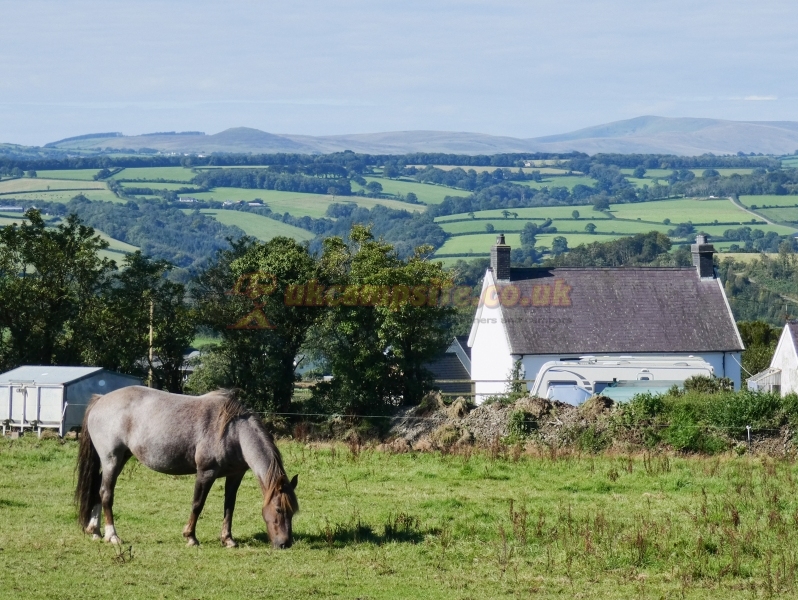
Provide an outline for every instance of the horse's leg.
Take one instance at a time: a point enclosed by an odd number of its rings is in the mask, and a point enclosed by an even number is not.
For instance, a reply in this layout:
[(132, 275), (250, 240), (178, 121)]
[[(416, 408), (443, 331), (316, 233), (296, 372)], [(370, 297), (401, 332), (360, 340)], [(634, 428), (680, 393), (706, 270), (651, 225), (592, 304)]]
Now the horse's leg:
[(100, 489), (100, 494), (102, 509), (105, 520), (105, 532), (104, 537), (105, 541), (116, 544), (122, 544), (121, 540), (116, 533), (114, 525), (113, 511), (112, 511), (115, 487), (118, 477), (130, 456), (129, 451), (123, 454), (109, 455), (102, 458), (102, 481)]
[(224, 517), (220, 540), (223, 545), (227, 547), (236, 547), (237, 545), (232, 536), (232, 524), (234, 508), (236, 500), (237, 491), (243, 478), (243, 473), (239, 475), (227, 475), (225, 486)]
[(183, 531), (183, 535), (187, 540), (189, 546), (200, 545), (195, 536), (196, 523), (203, 508), (208, 494), (216, 478), (214, 471), (198, 471), (195, 483), (195, 487), (191, 513), (188, 522)]
[(97, 504), (93, 506), (89, 523), (85, 530), (86, 533), (91, 534), (93, 539), (97, 540), (101, 539), (99, 523), (99, 519), (102, 511), (102, 504)]

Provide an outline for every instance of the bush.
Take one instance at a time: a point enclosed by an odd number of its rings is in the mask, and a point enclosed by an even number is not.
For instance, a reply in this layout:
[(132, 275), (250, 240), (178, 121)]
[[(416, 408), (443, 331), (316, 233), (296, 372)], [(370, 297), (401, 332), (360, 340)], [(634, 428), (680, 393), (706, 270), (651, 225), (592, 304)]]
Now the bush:
[(684, 387), (685, 391), (692, 391), (711, 394), (723, 391), (734, 391), (734, 385), (730, 378), (721, 378), (701, 376), (696, 375), (689, 378), (684, 382)]
[(699, 422), (697, 406), (685, 403), (674, 406), (669, 425), (664, 432), (664, 438), (675, 450), (683, 452), (700, 452), (708, 454), (713, 454), (724, 451), (727, 445), (722, 439), (708, 432), (706, 427)]
[(742, 390), (736, 393), (729, 392), (716, 395), (706, 406), (708, 422), (718, 427), (727, 429), (730, 435), (738, 438), (746, 433), (746, 426), (750, 426), (754, 429), (777, 428), (781, 425), (784, 417), (781, 398), (778, 394)]
[(507, 428), (509, 441), (519, 441), (524, 439), (538, 427), (536, 418), (532, 414), (522, 410), (515, 410), (510, 415)]

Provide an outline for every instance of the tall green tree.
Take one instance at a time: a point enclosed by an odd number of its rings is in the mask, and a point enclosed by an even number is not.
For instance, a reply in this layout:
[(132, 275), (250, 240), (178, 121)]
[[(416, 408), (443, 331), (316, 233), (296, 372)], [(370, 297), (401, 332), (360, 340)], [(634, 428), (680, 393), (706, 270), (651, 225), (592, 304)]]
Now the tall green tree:
[(0, 366), (5, 369), (23, 364), (40, 364), (81, 365), (90, 351), (91, 333), (95, 326), (87, 316), (101, 309), (103, 291), (116, 264), (98, 254), (109, 245), (93, 229), (84, 225), (72, 214), (56, 227), (48, 227), (38, 210), (30, 210), (25, 213), (26, 219), (22, 224), (0, 228), (0, 357)]
[(368, 228), (356, 225), (350, 233), (348, 245), (340, 238), (326, 239), (322, 267), (329, 279), (342, 287), (344, 300), (329, 307), (324, 317), (314, 329), (308, 345), (314, 356), (325, 360), (333, 376), (331, 381), (318, 384), (313, 390), (314, 398), (325, 409), (353, 415), (387, 411), (393, 405), (417, 403), (432, 386), (431, 373), (424, 367), (445, 349), (450, 341), (451, 323), (455, 316), (454, 309), (439, 301), (441, 290), (448, 290), (452, 284), (451, 276), (438, 265), (426, 260), (432, 248), (420, 247), (413, 256), (405, 260), (398, 258), (391, 245), (375, 239)]
[(322, 307), (300, 303), (296, 305), (286, 301), (286, 293), (294, 286), (306, 286), (319, 278), (317, 263), (304, 246), (289, 238), (277, 237), (265, 243), (246, 238), (233, 242), (231, 249), (220, 251), (214, 262), (198, 276), (193, 291), (200, 324), (217, 333), (222, 341), (209, 352), (208, 364), (212, 364), (216, 374), (199, 373), (190, 384), (204, 386), (239, 387), (249, 405), (266, 410), (285, 411), (289, 409), (293, 390), (295, 361), (309, 328), (319, 316)]

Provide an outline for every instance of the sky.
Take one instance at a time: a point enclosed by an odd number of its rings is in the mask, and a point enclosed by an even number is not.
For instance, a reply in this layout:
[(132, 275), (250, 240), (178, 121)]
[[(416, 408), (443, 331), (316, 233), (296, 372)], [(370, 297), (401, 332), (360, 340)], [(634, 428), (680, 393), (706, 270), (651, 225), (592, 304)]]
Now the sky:
[(416, 130), (466, 131), (525, 138), (549, 135), (642, 115), (753, 120), (798, 120), (798, 3), (793, 0), (634, 0), (487, 0), (294, 0), (287, 2), (232, 0), (0, 0), (0, 142), (39, 145), (73, 135), (118, 131), (129, 135), (161, 131), (218, 131), (243, 125), (274, 133), (318, 135)]

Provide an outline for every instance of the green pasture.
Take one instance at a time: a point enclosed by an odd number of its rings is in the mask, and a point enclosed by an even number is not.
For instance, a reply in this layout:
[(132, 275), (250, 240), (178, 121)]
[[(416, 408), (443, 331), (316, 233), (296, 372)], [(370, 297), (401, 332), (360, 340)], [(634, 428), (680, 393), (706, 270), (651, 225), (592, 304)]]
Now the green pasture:
[[(525, 208), (511, 208), (505, 209), (511, 213), (517, 213), (519, 219), (533, 219), (538, 220), (550, 218), (554, 219), (559, 218), (570, 219), (575, 209), (580, 215), (579, 221), (585, 221), (610, 218), (606, 213), (593, 210), (592, 205), (580, 205), (578, 206), (552, 206)], [(476, 211), (474, 215), (475, 219), (489, 219), (513, 220), (512, 215), (505, 219), (502, 214), (504, 209), (490, 209), (492, 210)], [(436, 223), (443, 223), (455, 220), (472, 219), (467, 213), (459, 213), (450, 215), (435, 218)]]
[(798, 168), (798, 156), (792, 156), (786, 157), (781, 159), (782, 167), (785, 168)]
[(425, 211), (425, 206), (410, 204), (396, 200), (351, 196), (335, 196), (270, 190), (229, 188), (220, 187), (208, 192), (191, 194), (191, 196), (200, 200), (233, 201), (252, 201), (259, 199), (269, 206), (274, 212), (282, 213), (287, 212), (294, 216), (310, 216), (316, 218), (323, 217), (329, 205), (334, 202), (339, 203), (351, 202), (370, 209), (377, 205), (381, 205), (394, 209), (421, 212)]
[[(233, 210), (220, 210), (202, 209), (201, 213), (212, 217), (224, 225), (236, 226), (243, 230), (247, 235), (266, 241), (278, 236), (290, 237), (298, 241), (306, 241), (316, 237), (311, 232), (264, 216), (251, 213)], [(184, 209), (184, 212), (189, 213), (194, 212), (190, 209)]]
[(541, 182), (531, 181), (513, 181), (512, 183), (525, 186), (536, 189), (560, 187), (564, 187), (570, 190), (579, 185), (583, 185), (592, 187), (597, 181), (587, 176), (575, 176), (551, 176), (543, 178)]
[(740, 203), (747, 207), (757, 206), (757, 210), (764, 206), (771, 207), (798, 207), (798, 195), (749, 195), (739, 197)]
[[(587, 223), (592, 223), (597, 226), (597, 231), (624, 234), (646, 233), (653, 230), (665, 232), (672, 227), (661, 224), (642, 223), (635, 221), (627, 221), (616, 219), (579, 219), (556, 219), (552, 221), (552, 225), (557, 228), (558, 232), (583, 232)], [(500, 219), (488, 221), (481, 220), (461, 221), (450, 223), (440, 223), (441, 227), (448, 233), (485, 233), (485, 225), (489, 223), (495, 227), (494, 237), (496, 233), (519, 232), (523, 230), (526, 225), (530, 220), (518, 219)], [(540, 225), (541, 221), (531, 221)]]
[[(366, 182), (376, 181), (382, 185), (384, 193), (388, 194), (405, 196), (411, 192), (416, 194), (419, 201), (428, 204), (437, 204), (442, 203), (446, 196), (460, 196), (464, 197), (468, 196), (470, 192), (444, 186), (416, 182), (405, 180), (370, 177), (366, 177)], [(365, 190), (365, 188), (353, 182), (352, 187), (352, 191)]]
[(568, 243), (568, 248), (573, 248), (579, 245), (597, 242), (608, 242), (623, 237), (627, 237), (626, 235), (618, 233), (613, 234), (607, 233), (590, 234), (586, 233), (562, 233), (558, 232), (551, 234), (543, 234), (536, 237), (536, 247), (551, 247), (553, 242), (553, 238), (557, 236), (561, 236), (566, 238)]
[(176, 190), (188, 187), (192, 187), (190, 183), (167, 183), (135, 181), (136, 182), (125, 182), (119, 185), (123, 188), (148, 188), (154, 190)]
[[(492, 173), (498, 169), (509, 169), (514, 172), (518, 172), (519, 168), (523, 173), (531, 173), (536, 171), (541, 174), (556, 175), (564, 175), (568, 173), (568, 169), (547, 166), (533, 167), (508, 167), (486, 166), (465, 166), (443, 165), (432, 165), (437, 169), (445, 171), (449, 171), (457, 169), (462, 169), (467, 172), (472, 170), (477, 173), (488, 172)], [(419, 169), (424, 169), (426, 165), (414, 165)]]
[(38, 178), (59, 179), (74, 180), (93, 181), (93, 177), (99, 172), (99, 169), (78, 169), (72, 170), (65, 169), (61, 170), (41, 170), (37, 171)]
[[(461, 236), (449, 238), (445, 242), (436, 252), (436, 254), (461, 254), (488, 255), (492, 246), (496, 243), (496, 235), (501, 232), (497, 230), (497, 232)], [(514, 247), (520, 247), (520, 237), (518, 233), (508, 233), (505, 237), (506, 243)]]
[(191, 169), (182, 167), (143, 167), (141, 168), (126, 168), (112, 176), (112, 179), (120, 180), (149, 181), (154, 181), (160, 179), (187, 182), (191, 181), (196, 175)]
[[(681, 169), (646, 169), (645, 179), (664, 179), (669, 177), (675, 171), (681, 171)], [(753, 172), (754, 168), (715, 168), (721, 177), (728, 177), (735, 174), (744, 175), (748, 175)], [(696, 169), (686, 169), (692, 173), (697, 177), (701, 177), (703, 173), (708, 168), (698, 168)], [(634, 169), (620, 169), (622, 174), (629, 176), (633, 175)]]
[(5, 195), (22, 192), (31, 192), (55, 190), (107, 190), (106, 184), (102, 182), (89, 181), (67, 180), (36, 178), (21, 178), (6, 180), (0, 182), (0, 194)]
[(67, 202), (76, 196), (81, 194), (93, 201), (106, 201), (120, 203), (127, 202), (114, 195), (109, 189), (97, 189), (93, 190), (82, 190), (48, 191), (22, 192), (5, 194), (0, 197), (0, 202), (5, 203), (10, 203), (14, 200), (29, 201)]
[(124, 543), (119, 548), (88, 538), (75, 524), (72, 497), (77, 443), (27, 437), (16, 441), (0, 438), (0, 583), (5, 595), (33, 600), (71, 597), (98, 598), (355, 598), (390, 599), (543, 598), (620, 599), (657, 598), (715, 599), (785, 598), (796, 596), (798, 525), (798, 471), (794, 462), (750, 457), (678, 457), (671, 455), (598, 455), (556, 452), (527, 455), (520, 451), (391, 454), (367, 448), (290, 443), (280, 444), (288, 474), (299, 473), (298, 494), (301, 510), (294, 519), (294, 547), (281, 551), (271, 550), (260, 513), (261, 491), (249, 473), (239, 490), (233, 531), (241, 547), (226, 549), (218, 543), (223, 501), (223, 481), (214, 485), (197, 528), (200, 547), (186, 548), (181, 533), (190, 509), (195, 478), (160, 475), (134, 463), (127, 466), (118, 482), (114, 506), (117, 530)]
[(779, 222), (787, 222), (798, 223), (798, 207), (785, 207), (781, 208), (773, 208), (763, 209), (757, 208), (757, 213), (771, 220)]
[(667, 200), (611, 205), (610, 211), (615, 217), (635, 220), (639, 218), (645, 221), (662, 222), (667, 218), (674, 224), (684, 222), (703, 223), (717, 221), (750, 224), (752, 216), (735, 205), (728, 199), (701, 199), (685, 198), (687, 199)]

